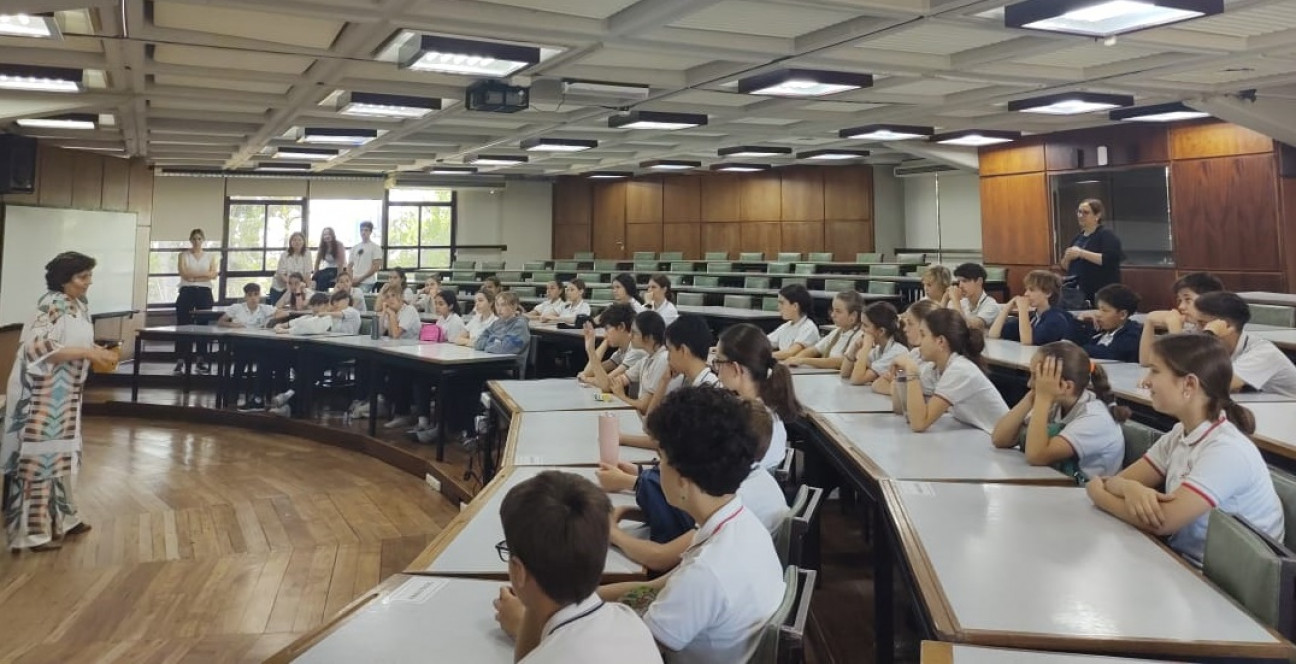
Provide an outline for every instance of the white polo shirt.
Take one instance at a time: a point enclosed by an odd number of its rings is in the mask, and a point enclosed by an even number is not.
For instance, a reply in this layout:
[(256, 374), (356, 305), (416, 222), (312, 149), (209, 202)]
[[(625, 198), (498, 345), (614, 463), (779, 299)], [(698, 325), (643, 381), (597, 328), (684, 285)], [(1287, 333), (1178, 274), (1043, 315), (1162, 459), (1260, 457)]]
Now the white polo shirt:
[(986, 375), (975, 363), (962, 355), (952, 353), (943, 371), (935, 371), (937, 380), (933, 394), (951, 403), (951, 414), (959, 421), (987, 432), (992, 432), (998, 420), (1009, 411), (1007, 404)]
[[(1258, 529), (1281, 541), (1284, 535), (1284, 515), (1267, 467), (1256, 445), (1226, 418), (1202, 423), (1185, 435), (1183, 423), (1178, 423), (1152, 446), (1144, 457), (1165, 479), (1165, 493), (1172, 493), (1182, 486), (1200, 495), (1212, 507), (1243, 518)], [(1203, 555), (1209, 515), (1204, 513), (1195, 520), (1168, 538), (1169, 546), (1199, 564)]]
[(678, 317), (679, 313), (674, 303), (668, 300), (664, 300), (660, 306), (653, 306), (649, 304), (648, 308), (657, 312), (662, 318), (665, 324), (669, 325), (675, 321)]
[(1248, 386), (1259, 391), (1292, 397), (1296, 397), (1296, 368), (1288, 357), (1269, 340), (1241, 332), (1232, 357), (1234, 374)]
[(352, 335), (358, 335), (361, 325), (361, 319), (360, 312), (353, 307), (347, 307), (341, 311), (342, 318), (333, 317), (331, 331), (343, 334)]
[(631, 347), (625, 348), (619, 348), (608, 358), (618, 366), (624, 366), (628, 372), (632, 366), (636, 365), (643, 360), (648, 357), (648, 353), (642, 349)]
[(351, 306), (361, 313), (367, 311), (367, 304), (364, 295), (364, 291), (356, 287), (350, 288)]
[(265, 327), (268, 321), (272, 319), (275, 313), (275, 307), (262, 303), (255, 309), (249, 309), (244, 301), (227, 306), (225, 313), (231, 321), (242, 325), (248, 328), (260, 328)]
[(538, 315), (543, 316), (547, 315), (554, 316), (560, 316), (564, 302), (562, 299), (556, 300), (545, 300), (535, 306), (532, 311)]
[(289, 321), (289, 333), (295, 335), (316, 335), (328, 333), (332, 330), (332, 316), (305, 315)]
[(965, 316), (974, 316), (984, 321), (987, 328), (992, 325), (1000, 311), (1001, 305), (986, 293), (983, 290), (975, 305), (967, 298), (962, 298), (960, 302), (960, 309)]
[(758, 460), (760, 467), (771, 470), (780, 466), (786, 455), (788, 437), (785, 424), (774, 410), (766, 406), (773, 422), (771, 440), (765, 455), (762, 459)]
[(756, 649), (765, 624), (781, 603), (785, 590), (782, 568), (769, 533), (754, 514), (736, 496), (705, 521), (695, 533), (693, 542), (643, 618), (656, 640), (671, 651), (665, 659), (672, 664), (730, 664), (748, 661)]
[(907, 349), (907, 351), (919, 368), (919, 379), (924, 395), (930, 396), (934, 393), (938, 378), (938, 374), (936, 370), (935, 364), (922, 358), (920, 348)]
[(740, 486), (736, 494), (742, 502), (765, 527), (772, 536), (779, 530), (789, 511), (788, 505), (782, 489), (769, 471), (756, 463), (748, 476)]
[(637, 364), (627, 368), (627, 375), (631, 381), (639, 384), (640, 394), (654, 394), (663, 376), (669, 371), (668, 354), (667, 348), (662, 344), (650, 355), (645, 354), (644, 358)]
[(856, 339), (860, 333), (860, 328), (856, 327), (848, 330), (838, 328), (815, 343), (814, 347), (818, 352), (820, 357), (829, 358), (842, 357)]
[(804, 316), (798, 321), (784, 323), (767, 336), (776, 351), (785, 350), (800, 342), (805, 348), (815, 346), (820, 340), (820, 335), (817, 324), (808, 316)]
[[(366, 274), (372, 267), (374, 261), (383, 259), (383, 248), (376, 243), (370, 241), (360, 243), (351, 248), (350, 253), (354, 276)], [(363, 285), (374, 285), (377, 280), (376, 272), (359, 283)]]
[(493, 313), (485, 318), (474, 311), (465, 321), (465, 327), (470, 339), (475, 341), (488, 327), (498, 319)]
[(1048, 421), (1062, 425), (1057, 435), (1067, 441), (1074, 453), (1081, 471), (1090, 478), (1114, 476), (1121, 470), (1124, 457), (1124, 438), (1120, 426), (1113, 418), (1108, 407), (1089, 390), (1085, 390), (1069, 412), (1063, 413), (1056, 404)]
[(457, 313), (453, 313), (441, 319), (437, 324), (442, 328), (444, 337), (447, 342), (454, 342), (467, 333), (467, 328), (461, 316)]
[[(421, 331), (422, 322), (418, 312), (412, 305), (406, 304), (401, 307), (397, 314), (397, 323), (401, 330), (401, 339), (418, 339)], [(384, 313), (379, 319), (380, 331), (384, 334), (388, 334), (387, 325), (387, 317)]]
[[(883, 346), (875, 344), (870, 350), (867, 357), (869, 368), (876, 373), (880, 375), (891, 369), (894, 362), (897, 358), (910, 351), (904, 345), (892, 339)], [(926, 385), (924, 385), (924, 393), (930, 393)], [(923, 362), (920, 357), (918, 357), (920, 368)]]
[(578, 303), (573, 305), (571, 302), (564, 301), (558, 313), (559, 317), (564, 318), (574, 318), (579, 315), (590, 315), (590, 306), (587, 300), (582, 300)]
[(631, 607), (615, 602), (604, 602), (595, 594), (582, 601), (559, 609), (543, 626), (540, 643), (518, 664), (603, 664), (607, 662), (622, 662), (630, 664), (661, 664), (662, 658), (651, 632)]
[(626, 303), (634, 310), (635, 314), (643, 312), (649, 308), (643, 303), (632, 298)]
[[(690, 386), (696, 387), (705, 386), (719, 386), (720, 382), (717, 376), (708, 367), (699, 372), (690, 383)], [(685, 376), (681, 374), (674, 377), (669, 383), (667, 387), (667, 394), (684, 386)]]

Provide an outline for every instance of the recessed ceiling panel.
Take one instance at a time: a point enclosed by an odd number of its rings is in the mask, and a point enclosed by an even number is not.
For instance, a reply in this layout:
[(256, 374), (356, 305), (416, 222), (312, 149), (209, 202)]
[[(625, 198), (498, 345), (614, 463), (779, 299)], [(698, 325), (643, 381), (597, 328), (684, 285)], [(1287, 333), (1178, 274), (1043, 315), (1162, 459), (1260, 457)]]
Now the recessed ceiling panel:
[(1226, 8), (1224, 13), (1211, 17), (1183, 22), (1172, 27), (1160, 28), (1161, 31), (1183, 30), (1240, 37), (1253, 37), (1296, 28), (1296, 2), (1286, 0), (1248, 9), (1236, 9)]
[(165, 44), (157, 44), (154, 53), (154, 60), (160, 63), (190, 66), (289, 74), (302, 74), (313, 62), (314, 58), (237, 50)]
[(674, 27), (761, 36), (792, 38), (860, 16), (858, 12), (825, 8), (821, 9), (798, 5), (748, 0), (725, 0), (688, 15), (670, 25)]
[(525, 9), (558, 13), (594, 19), (605, 19), (636, 3), (636, 0), (486, 0), (491, 4), (498, 4)]
[(924, 22), (908, 29), (896, 30), (879, 37), (860, 41), (855, 45), (862, 48), (942, 55), (949, 55), (976, 48), (992, 45), (1022, 37), (1018, 32), (961, 26), (940, 23)]
[[(341, 21), (302, 16), (175, 2), (155, 2), (153, 10), (154, 23), (160, 28), (172, 28), (322, 49), (330, 46), (345, 23)], [(266, 7), (273, 7), (273, 3), (267, 2)]]
[(233, 90), (247, 92), (282, 95), (287, 93), (291, 86), (287, 84), (233, 80), (228, 78), (216, 78), (166, 75), (155, 75), (154, 80), (157, 85), (162, 86), (190, 87), (195, 88), (207, 88), (217, 90)]
[(674, 71), (681, 71), (712, 62), (709, 58), (681, 53), (666, 53), (627, 49), (609, 48), (602, 48), (578, 61), (580, 65), (635, 68), (642, 69), (662, 69)]

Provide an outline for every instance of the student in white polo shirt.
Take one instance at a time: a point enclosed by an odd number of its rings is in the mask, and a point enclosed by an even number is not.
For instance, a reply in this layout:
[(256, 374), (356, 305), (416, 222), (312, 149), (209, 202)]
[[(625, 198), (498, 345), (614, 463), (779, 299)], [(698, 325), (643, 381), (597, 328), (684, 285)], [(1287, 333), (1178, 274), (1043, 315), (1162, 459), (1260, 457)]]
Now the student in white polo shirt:
[[(657, 593), (642, 618), (673, 664), (728, 664), (750, 661), (766, 624), (784, 598), (783, 571), (768, 530), (736, 494), (755, 463), (755, 447), (749, 417), (743, 417), (744, 401), (730, 391), (705, 388), (687, 388), (674, 391), (647, 419), (645, 427), (660, 444), (662, 488), (667, 502), (688, 513), (699, 526), (675, 570), (646, 584), (635, 582), (603, 586), (598, 593), (605, 601), (617, 601), (643, 586)], [(708, 444), (699, 444), (699, 435), (705, 435)]]
[[(720, 381), (708, 364), (709, 351), (716, 341), (704, 318), (695, 314), (682, 314), (673, 324), (665, 328), (664, 341), (668, 371), (653, 370), (660, 376), (653, 385), (651, 376), (641, 377), (639, 399), (631, 401), (617, 385), (613, 385), (613, 394), (622, 400), (636, 407), (642, 415), (650, 414), (669, 393), (685, 386), (716, 386)], [(627, 434), (622, 432), (619, 439), (622, 445), (651, 449), (657, 449), (656, 442), (646, 435)]]
[(1149, 312), (1144, 320), (1139, 347), (1139, 363), (1146, 366), (1150, 360), (1151, 347), (1159, 332), (1173, 333), (1198, 331), (1195, 302), (1199, 297), (1208, 293), (1224, 291), (1224, 284), (1219, 278), (1208, 272), (1193, 272), (1185, 275), (1177, 280), (1171, 288), (1175, 296), (1176, 305), (1174, 309)]
[(727, 327), (720, 336), (712, 363), (715, 372), (723, 386), (750, 400), (759, 402), (769, 410), (773, 421), (772, 439), (757, 463), (770, 471), (782, 464), (787, 452), (787, 433), (784, 422), (798, 419), (802, 413), (802, 408), (795, 395), (791, 373), (788, 368), (775, 360), (768, 340), (760, 329), (753, 325), (744, 323)]
[(340, 334), (351, 335), (359, 335), (362, 322), (360, 312), (354, 308), (350, 293), (338, 290), (330, 296), (330, 310), (329, 314), (332, 318), (332, 331)]
[(898, 312), (890, 302), (876, 302), (864, 309), (861, 324), (861, 333), (844, 355), (840, 376), (849, 380), (854, 385), (864, 385), (872, 383), (889, 370), (896, 357), (909, 351), (901, 341)]
[(840, 370), (847, 352), (861, 335), (861, 322), (865, 302), (858, 292), (851, 289), (837, 293), (832, 302), (830, 316), (836, 328), (812, 346), (804, 349), (794, 356), (783, 361), (790, 366), (805, 366)]
[(610, 501), (598, 487), (576, 474), (547, 470), (513, 487), (504, 498), (499, 513), (506, 539), (496, 546), (498, 554), (508, 562), (509, 586), (503, 587), (494, 603), (496, 621), (515, 642), (514, 661), (526, 664), (603, 664), (610, 661), (631, 664), (659, 664), (663, 661), (651, 633), (633, 609), (619, 602), (602, 600), (597, 592), (608, 550)]
[(542, 319), (547, 316), (554, 320), (559, 317), (564, 304), (562, 287), (557, 280), (547, 282), (545, 299), (526, 314), (529, 319)]
[(1199, 296), (1194, 303), (1198, 322), (1204, 332), (1217, 336), (1232, 356), (1233, 376), (1230, 391), (1250, 390), (1278, 394), (1289, 397), (1296, 397), (1296, 368), (1288, 357), (1269, 340), (1247, 334), (1243, 329), (1250, 318), (1250, 306), (1236, 293), (1221, 291)]
[[(610, 392), (612, 383), (616, 381), (629, 385), (628, 369), (648, 356), (646, 352), (632, 346), (632, 330), (636, 312), (629, 305), (617, 303), (611, 305), (603, 311), (598, 320), (598, 326), (604, 328), (603, 342), (598, 341), (594, 322), (588, 320), (583, 329), (587, 361), (585, 368), (577, 377), (580, 382), (593, 385), (605, 392)], [(612, 355), (606, 359), (609, 348), (615, 349)]]
[(1033, 465), (1052, 465), (1081, 482), (1094, 477), (1113, 475), (1120, 471), (1124, 458), (1125, 445), (1120, 423), (1129, 418), (1130, 410), (1117, 404), (1105, 371), (1100, 364), (1094, 363), (1083, 349), (1069, 341), (1058, 341), (1040, 347), (1032, 359), (1028, 393), (1011, 411), (999, 420), (992, 433), (992, 443), (1001, 449), (1018, 446), (1020, 432), (1025, 432), (1024, 450), (1027, 462)]
[(817, 326), (810, 315), (813, 309), (813, 300), (805, 286), (798, 284), (790, 284), (780, 289), (777, 300), (779, 314), (785, 322), (768, 335), (770, 342), (774, 346), (776, 359), (782, 360), (796, 355), (806, 348), (812, 347), (820, 341), (820, 334)]
[(944, 306), (958, 311), (964, 315), (970, 327), (977, 329), (988, 329), (998, 316), (1001, 305), (984, 291), (984, 286), (989, 274), (982, 265), (970, 262), (959, 265), (953, 272), (956, 285), (949, 287)]
[(1144, 531), (1167, 538), (1169, 546), (1199, 565), (1204, 551), (1209, 511), (1216, 508), (1241, 518), (1281, 542), (1284, 535), (1284, 514), (1265, 462), (1254, 443), (1246, 437), (1254, 432), (1253, 413), (1233, 401), (1228, 390), (1234, 374), (1226, 347), (1213, 337), (1197, 334), (1173, 334), (1159, 338), (1152, 346), (1148, 373), (1143, 382), (1149, 391), (1154, 409), (1179, 421), (1170, 432), (1160, 438), (1144, 457), (1115, 476), (1091, 481), (1085, 488), (1096, 506)]
[(651, 276), (645, 290), (645, 304), (648, 308), (657, 312), (663, 319), (666, 325), (672, 324), (679, 315), (677, 308), (671, 300), (671, 282), (668, 276), (664, 274), (658, 273)]
[(919, 381), (911, 380), (921, 372), (918, 363), (909, 355), (900, 356), (894, 363), (894, 368), (905, 371), (905, 380), (897, 379), (893, 392), (908, 419), (912, 431), (924, 432), (948, 410), (957, 421), (990, 433), (998, 421), (1010, 409), (984, 372), (982, 355), (984, 340), (979, 330), (970, 330), (962, 315), (949, 309), (938, 309), (927, 316), (921, 325), (920, 353), (923, 359), (934, 363), (936, 382), (931, 399), (927, 398)]
[(383, 250), (381, 246), (371, 240), (375, 225), (370, 221), (362, 221), (359, 226), (362, 241), (350, 249), (349, 255), (350, 259), (347, 269), (352, 274), (354, 283), (364, 291), (369, 292), (373, 290), (377, 281), (377, 272), (383, 268)]
[[(244, 300), (229, 306), (216, 324), (222, 327), (257, 329), (265, 327), (274, 318), (275, 308), (261, 301), (261, 286), (253, 281), (244, 285)], [(235, 399), (242, 383), (247, 380), (244, 404), (247, 408), (259, 410), (264, 407), (263, 397), (252, 388), (256, 362), (256, 353), (236, 347), (233, 364), (233, 392), (231, 402)]]
[(659, 386), (663, 375), (669, 373), (669, 352), (665, 344), (665, 332), (667, 325), (662, 316), (655, 311), (650, 310), (636, 314), (631, 329), (631, 344), (643, 357), (637, 362), (629, 363), (625, 374), (626, 384), (630, 386), (637, 386), (641, 395), (646, 385)]
[[(940, 308), (931, 300), (921, 300), (908, 306), (900, 316), (901, 329), (908, 354), (919, 367), (920, 380), (924, 394), (930, 396), (935, 386), (935, 373), (933, 364), (923, 358), (920, 350), (921, 338), (921, 325), (927, 316)], [(897, 377), (893, 358), (890, 364), (872, 383), (873, 391), (880, 394), (892, 395), (893, 380)]]

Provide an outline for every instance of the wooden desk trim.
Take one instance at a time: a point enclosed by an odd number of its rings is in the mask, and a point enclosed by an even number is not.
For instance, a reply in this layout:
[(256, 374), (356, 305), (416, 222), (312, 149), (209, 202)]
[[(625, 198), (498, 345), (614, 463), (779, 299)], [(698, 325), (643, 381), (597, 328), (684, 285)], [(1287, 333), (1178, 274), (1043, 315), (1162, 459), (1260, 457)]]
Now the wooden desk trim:
[(497, 467), (502, 468), (510, 468), (514, 467), (521, 426), (522, 413), (514, 411), (510, 416), (509, 429), (506, 438), (504, 449), (497, 463)]
[(487, 385), (493, 397), (498, 400), (508, 408), (510, 415), (514, 417), (522, 411), (520, 407), (507, 393), (499, 384), (499, 380), (490, 380)]
[(946, 642), (925, 640), (921, 642), (920, 664), (953, 664), (953, 644)]
[(504, 484), (516, 468), (510, 464), (501, 466), (494, 479), (474, 497), (472, 501), (453, 518), (415, 560), (406, 566), (405, 574), (442, 576), (464, 576), (432, 572), (429, 568), (473, 518)]

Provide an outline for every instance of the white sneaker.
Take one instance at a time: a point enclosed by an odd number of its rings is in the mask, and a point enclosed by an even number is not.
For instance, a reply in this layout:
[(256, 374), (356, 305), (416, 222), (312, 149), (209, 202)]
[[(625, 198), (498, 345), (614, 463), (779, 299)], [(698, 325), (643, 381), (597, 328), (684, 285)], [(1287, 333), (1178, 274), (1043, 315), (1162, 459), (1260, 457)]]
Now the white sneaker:
[(287, 417), (291, 417), (291, 409), (287, 404), (282, 406), (270, 408), (266, 411), (270, 414), (278, 416)]
[(295, 390), (289, 389), (283, 393), (279, 394), (272, 398), (270, 406), (276, 408), (288, 405), (295, 394)]
[(352, 419), (367, 419), (370, 415), (370, 409), (368, 401), (361, 401), (352, 412)]
[(413, 422), (412, 418), (405, 416), (396, 416), (382, 426), (385, 429), (393, 429), (408, 428)]
[(437, 427), (428, 427), (419, 429), (415, 433), (415, 437), (418, 442), (425, 445), (429, 445), (435, 443), (439, 436), (439, 431)]

